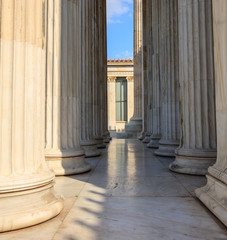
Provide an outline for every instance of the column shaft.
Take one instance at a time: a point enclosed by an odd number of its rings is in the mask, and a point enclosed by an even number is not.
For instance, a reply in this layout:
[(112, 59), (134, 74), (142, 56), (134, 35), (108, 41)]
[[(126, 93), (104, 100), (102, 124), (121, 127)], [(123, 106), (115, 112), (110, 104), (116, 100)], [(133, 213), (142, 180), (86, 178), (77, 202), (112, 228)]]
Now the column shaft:
[(104, 41), (105, 37), (103, 35), (103, 11), (105, 10), (104, 5), (104, 1), (106, 0), (96, 0), (96, 8), (96, 19), (95, 30), (96, 28), (94, 40), (95, 48), (95, 56), (96, 58), (94, 62), (94, 102), (93, 114), (94, 118), (94, 126), (93, 133), (96, 140), (98, 144), (98, 148), (105, 148), (106, 146), (104, 142), (104, 138), (103, 135), (105, 131), (104, 128), (104, 123), (105, 119), (103, 118), (104, 114), (103, 115), (104, 109), (104, 101), (103, 103), (104, 96), (103, 85), (104, 77), (103, 52), (104, 51), (106, 51), (104, 46), (105, 42)]
[(205, 187), (196, 190), (196, 194), (201, 201), (227, 226), (227, 70), (226, 66), (227, 62), (227, 48), (226, 50), (227, 42), (227, 2), (224, 0), (216, 0), (212, 2), (213, 10), (214, 41), (215, 76), (216, 102), (217, 131), (217, 161), (214, 166), (210, 167), (208, 170), (209, 174), (207, 176), (207, 184)]
[(1, 0), (0, 31), (1, 31), (0, 70), (1, 79), (0, 90), (0, 160), (0, 232), (9, 231), (34, 225), (45, 221), (59, 214), (63, 206), (62, 201), (55, 197), (53, 186), (54, 173), (49, 170), (45, 162), (44, 149), (45, 89), (46, 40), (46, 8), (45, 1), (41, 0), (32, 0), (28, 1), (16, 0)]
[[(152, 108), (151, 110), (152, 102), (152, 58), (153, 52), (152, 31), (152, 1), (147, 0), (143, 0), (143, 48), (145, 53), (143, 59), (144, 73), (143, 71), (144, 87), (144, 91), (146, 91), (147, 97), (147, 104), (145, 100), (144, 103), (144, 109), (145, 107), (147, 121), (146, 126), (146, 135), (144, 139), (143, 140), (144, 143), (150, 143), (152, 132)], [(144, 122), (145, 124), (145, 120), (144, 118)]]
[(216, 125), (215, 116), (214, 81), (213, 56), (213, 49), (211, 0), (198, 0), (194, 1), (182, 0), (178, 0), (179, 22), (179, 73), (181, 97), (181, 127), (182, 134), (180, 147), (176, 150), (176, 160), (170, 167), (171, 170), (182, 173), (203, 175), (206, 174), (208, 167), (214, 163), (216, 158)]
[(143, 56), (142, 51), (142, 0), (134, 0), (134, 114), (130, 121), (125, 127), (126, 133), (128, 133), (129, 138), (130, 137), (135, 137), (144, 138), (144, 133), (143, 136), (138, 136), (141, 134), (142, 128), (142, 60)]
[(178, 53), (178, 0), (169, 1), (161, 0), (161, 18), (160, 33), (161, 37), (160, 42), (160, 67), (161, 89), (162, 94), (161, 103), (161, 118), (162, 122), (161, 127), (161, 133), (162, 137), (159, 143), (159, 149), (155, 153), (161, 156), (175, 156), (175, 149), (179, 146), (180, 132), (180, 126), (179, 103), (179, 80)]
[(152, 49), (153, 47), (152, 54), (152, 62), (151, 60), (152, 68), (152, 94), (151, 92), (152, 97), (151, 101), (152, 121), (153, 126), (152, 127), (152, 133), (150, 143), (146, 146), (153, 148), (158, 148), (159, 144), (159, 141), (161, 137), (161, 89), (160, 68), (160, 45), (159, 47), (160, 41), (160, 19), (161, 15), (160, 0), (152, 0), (151, 15), (152, 13)]
[(139, 139), (144, 143), (149, 143), (151, 134), (150, 130), (148, 130), (149, 120), (149, 116), (148, 93), (149, 95), (148, 88), (149, 84), (148, 73), (149, 66), (148, 57), (148, 48), (149, 40), (148, 36), (149, 30), (148, 25), (149, 27), (149, 19), (150, 13), (147, 8), (148, 6), (148, 2), (147, 0), (143, 0), (142, 5), (142, 18), (143, 16), (142, 23), (142, 29), (143, 39), (142, 48), (143, 52), (142, 53), (143, 57), (142, 66), (143, 69), (142, 74), (142, 106), (143, 114), (142, 112), (143, 118), (142, 116), (143, 122), (143, 128), (141, 136)]
[(79, 64), (81, 61), (80, 55), (81, 43), (80, 37), (78, 33), (80, 29), (80, 18), (85, 15), (81, 10), (81, 0), (78, 4), (69, 0), (64, 1), (58, 0), (48, 1), (48, 43), (47, 47), (48, 51), (47, 58), (47, 85), (46, 96), (47, 100), (46, 107), (46, 147), (45, 152), (46, 156), (46, 160), (50, 168), (54, 170), (55, 174), (60, 175), (67, 175), (80, 173), (88, 171), (91, 167), (84, 160), (84, 151), (80, 146), (80, 113), (81, 95), (80, 77), (79, 73), (80, 71)]
[(94, 86), (93, 83), (94, 63), (95, 59), (94, 38), (94, 28), (95, 22), (94, 24), (95, 8), (95, 1), (86, 0), (80, 3), (82, 7), (81, 10), (82, 14), (81, 15), (81, 64), (81, 80), (80, 78), (81, 84), (81, 100), (82, 98), (81, 105), (81, 145), (85, 152), (85, 157), (93, 157), (98, 156), (101, 154), (97, 147), (97, 143), (93, 135), (93, 114), (94, 98), (93, 94), (94, 94), (93, 90)]
[(108, 112), (107, 93), (107, 28), (106, 21), (107, 23), (106, 12), (106, 2), (107, 1), (103, 0), (102, 5), (102, 30), (103, 44), (102, 64), (103, 74), (102, 72), (103, 88), (103, 119), (104, 133), (103, 131), (104, 142), (108, 144), (111, 139), (110, 134), (108, 130)]

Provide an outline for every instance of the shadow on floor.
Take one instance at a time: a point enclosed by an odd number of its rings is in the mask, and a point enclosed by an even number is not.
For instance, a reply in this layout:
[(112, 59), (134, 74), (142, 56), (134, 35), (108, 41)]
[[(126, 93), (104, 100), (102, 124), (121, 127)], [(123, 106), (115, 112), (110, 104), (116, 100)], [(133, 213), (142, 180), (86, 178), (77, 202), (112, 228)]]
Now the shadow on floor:
[(174, 159), (172, 158), (163, 158), (155, 156), (153, 150), (146, 148), (139, 140), (127, 140), (113, 139), (113, 140), (100, 157), (87, 159), (92, 166), (92, 172), (79, 175), (66, 177), (57, 177), (55, 190), (65, 197), (65, 209), (58, 217), (48, 222), (28, 229), (0, 235), (1, 240), (25, 239), (40, 240), (119, 240), (127, 240), (131, 239), (136, 240), (192, 240), (197, 239), (216, 240), (227, 239), (227, 234), (226, 230), (220, 222), (195, 198), (194, 191), (197, 188), (205, 185), (206, 181), (205, 177), (192, 176), (177, 174), (169, 171), (168, 166)]

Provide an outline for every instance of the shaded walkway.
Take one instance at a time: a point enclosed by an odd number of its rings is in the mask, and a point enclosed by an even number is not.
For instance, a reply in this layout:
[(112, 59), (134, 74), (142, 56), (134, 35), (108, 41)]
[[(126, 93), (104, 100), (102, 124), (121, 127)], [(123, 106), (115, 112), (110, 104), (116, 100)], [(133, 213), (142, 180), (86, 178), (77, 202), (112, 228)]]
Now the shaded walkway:
[(93, 168), (92, 172), (82, 175), (67, 177), (61, 177), (57, 178), (56, 191), (65, 197), (65, 210), (56, 218), (46, 223), (28, 229), (0, 235), (1, 240), (25, 239), (44, 240), (117, 240), (157, 240), (174, 240), (205, 239), (210, 240), (227, 239), (227, 233), (225, 228), (194, 196), (194, 189), (204, 185), (206, 181), (204, 177), (196, 177), (176, 174), (169, 171), (168, 166), (173, 159), (161, 158), (154, 155), (152, 150), (147, 148), (140, 142), (136, 140), (118, 140), (114, 139), (100, 158), (88, 159)]

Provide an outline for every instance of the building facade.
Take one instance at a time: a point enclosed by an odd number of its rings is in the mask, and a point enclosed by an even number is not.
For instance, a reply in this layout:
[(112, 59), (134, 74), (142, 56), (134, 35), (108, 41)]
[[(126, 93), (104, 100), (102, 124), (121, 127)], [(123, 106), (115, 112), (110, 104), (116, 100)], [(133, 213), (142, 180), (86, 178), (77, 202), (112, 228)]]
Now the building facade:
[(126, 125), (131, 117), (132, 117), (134, 108), (134, 73), (133, 60), (129, 59), (123, 59), (113, 60), (111, 59), (107, 61), (107, 81), (108, 109), (108, 128), (110, 131), (123, 132), (125, 131), (125, 123)]

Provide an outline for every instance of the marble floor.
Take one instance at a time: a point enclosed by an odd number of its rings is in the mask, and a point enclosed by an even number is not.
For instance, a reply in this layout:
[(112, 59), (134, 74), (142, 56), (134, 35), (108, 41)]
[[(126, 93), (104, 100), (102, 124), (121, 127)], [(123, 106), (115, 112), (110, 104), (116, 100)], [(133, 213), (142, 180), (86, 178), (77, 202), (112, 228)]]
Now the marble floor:
[(173, 173), (168, 170), (168, 166), (173, 159), (169, 158), (163, 158), (155, 156), (152, 149), (148, 149), (139, 140), (127, 140), (113, 139), (106, 150), (102, 150), (103, 153), (101, 157), (88, 159), (92, 166), (92, 171), (81, 175), (65, 177), (57, 177), (55, 189), (65, 200), (65, 207), (63, 212), (57, 217), (43, 224), (22, 230), (8, 233), (0, 234), (0, 240), (193, 240), (197, 239), (204, 240), (227, 240), (227, 229), (195, 198), (194, 190), (199, 187), (205, 185), (206, 179), (203, 177), (182, 175)]

